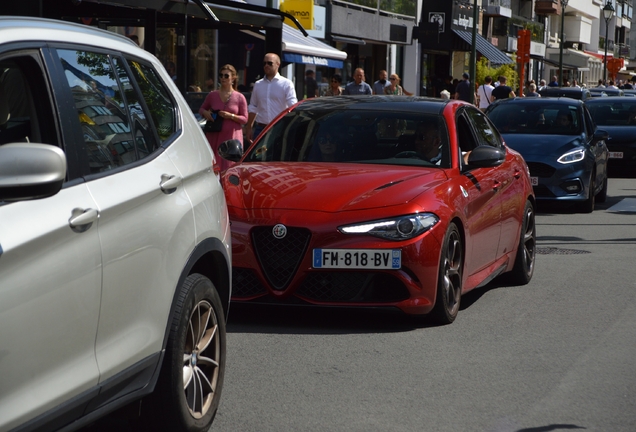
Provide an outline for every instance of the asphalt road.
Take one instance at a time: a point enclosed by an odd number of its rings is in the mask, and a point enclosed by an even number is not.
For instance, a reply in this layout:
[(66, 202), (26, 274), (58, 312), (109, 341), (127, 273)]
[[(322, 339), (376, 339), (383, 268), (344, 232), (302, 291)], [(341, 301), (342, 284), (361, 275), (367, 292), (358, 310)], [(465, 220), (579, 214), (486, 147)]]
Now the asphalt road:
[(636, 432), (636, 304), (636, 179), (610, 179), (608, 201), (590, 214), (577, 214), (563, 208), (540, 207), (537, 219), (538, 253), (534, 278), (528, 286), (501, 286), (496, 282), (464, 296), (458, 320), (450, 326), (432, 327), (391, 312), (239, 307), (233, 304), (228, 327), (228, 364), (222, 400), (212, 431), (552, 431), (571, 430)]

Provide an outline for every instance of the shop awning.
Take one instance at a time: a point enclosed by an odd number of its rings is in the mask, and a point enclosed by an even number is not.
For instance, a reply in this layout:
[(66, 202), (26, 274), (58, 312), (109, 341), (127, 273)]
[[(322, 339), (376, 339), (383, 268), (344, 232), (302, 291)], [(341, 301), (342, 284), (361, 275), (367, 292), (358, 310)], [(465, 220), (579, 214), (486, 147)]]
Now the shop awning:
[[(547, 57), (542, 60), (542, 61), (547, 64), (558, 67), (560, 66), (558, 60), (553, 60)], [(579, 70), (579, 66), (577, 65), (569, 64), (564, 62), (563, 64), (563, 68), (567, 70), (567, 69), (572, 70)]]
[[(586, 49), (585, 53), (597, 58), (598, 59), (601, 61), (604, 61), (605, 54), (598, 53), (591, 51), (587, 51)], [(608, 60), (614, 58), (613, 53), (609, 52), (607, 56)]]
[[(487, 58), (492, 64), (497, 65), (509, 64), (513, 63), (513, 60), (493, 45), (480, 35), (476, 33), (476, 49), (479, 53)], [(472, 43), (472, 32), (470, 31), (459, 30), (453, 29), (453, 32), (456, 34), (470, 46)]]
[(343, 62), (347, 57), (347, 53), (339, 50), (310, 36), (305, 36), (298, 30), (286, 24), (283, 24), (282, 45), (283, 61), (293, 63), (299, 63), (336, 68), (343, 68)]

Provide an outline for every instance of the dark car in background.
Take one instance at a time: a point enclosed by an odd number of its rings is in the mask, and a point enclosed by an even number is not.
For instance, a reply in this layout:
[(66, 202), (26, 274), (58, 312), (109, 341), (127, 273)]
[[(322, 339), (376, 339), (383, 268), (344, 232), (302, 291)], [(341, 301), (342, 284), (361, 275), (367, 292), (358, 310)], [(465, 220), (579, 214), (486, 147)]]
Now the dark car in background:
[(608, 88), (597, 88), (599, 87), (588, 89), (592, 97), (599, 97), (620, 96), (624, 96), (624, 90), (620, 89)]
[(610, 160), (608, 165), (610, 171), (632, 169), (636, 168), (636, 98), (628, 97), (607, 97), (605, 98), (595, 98), (585, 103), (588, 108), (594, 122), (608, 132), (609, 136), (607, 142)]
[(607, 191), (607, 169), (608, 152), (605, 142), (608, 136), (606, 131), (597, 129), (583, 101), (566, 98), (515, 98), (501, 101), (490, 106), (486, 112), (503, 136), (507, 145), (521, 153), (528, 165), (535, 194), (538, 201), (558, 201), (575, 203), (580, 211), (589, 213), (593, 211), (596, 200), (604, 202)]
[(543, 97), (566, 97), (574, 99), (582, 100), (586, 100), (592, 97), (591, 91), (586, 88), (572, 87), (547, 87), (539, 91), (539, 94)]
[(636, 97), (636, 89), (623, 89), (623, 96), (630, 97)]

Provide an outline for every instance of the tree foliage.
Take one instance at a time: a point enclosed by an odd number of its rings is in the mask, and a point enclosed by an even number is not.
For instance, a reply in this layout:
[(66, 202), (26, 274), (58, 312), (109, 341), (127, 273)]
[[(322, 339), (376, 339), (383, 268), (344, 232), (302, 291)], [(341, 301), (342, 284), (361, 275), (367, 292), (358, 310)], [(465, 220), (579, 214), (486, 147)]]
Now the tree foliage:
[(486, 76), (492, 76), (493, 82), (497, 81), (499, 76), (505, 76), (507, 79), (507, 84), (511, 87), (515, 88), (518, 84), (519, 77), (514, 63), (500, 66), (497, 68), (491, 67), (487, 58), (481, 57), (476, 65), (476, 84), (483, 84)]

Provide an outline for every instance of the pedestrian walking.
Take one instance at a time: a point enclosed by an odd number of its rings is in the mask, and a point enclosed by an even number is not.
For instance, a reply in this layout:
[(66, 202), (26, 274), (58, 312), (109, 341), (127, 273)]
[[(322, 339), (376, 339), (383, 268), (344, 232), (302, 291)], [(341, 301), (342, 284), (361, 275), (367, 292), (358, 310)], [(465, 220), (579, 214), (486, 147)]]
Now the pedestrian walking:
[(285, 109), (297, 103), (297, 99), (293, 82), (279, 74), (280, 58), (276, 53), (267, 53), (264, 58), (263, 65), (265, 76), (254, 84), (248, 108), (249, 115), (245, 130), (246, 139), (250, 142), (258, 136), (267, 125), (281, 112)]
[(462, 81), (457, 84), (455, 91), (454, 99), (462, 100), (470, 103), (470, 95), (472, 90), (471, 87), (470, 78), (468, 73), (462, 73)]
[(477, 92), (478, 98), (478, 106), (481, 111), (485, 111), (491, 103), (491, 96), (494, 89), (492, 85), (492, 76), (486, 76), (484, 80), (485, 82), (479, 87)]
[(237, 89), (237, 72), (234, 66), (227, 64), (221, 67), (219, 74), (221, 85), (220, 89), (210, 92), (200, 108), (199, 113), (212, 125), (216, 123), (215, 127), (209, 127), (214, 130), (208, 130), (207, 124), (205, 131), (206, 137), (215, 155), (216, 162), (221, 172), (235, 164), (219, 156), (218, 149), (222, 142), (231, 139), (238, 139), (243, 145), (243, 136), (242, 125), (246, 123), (248, 118), (247, 102), (244, 96)]
[(363, 68), (357, 68), (354, 72), (353, 78), (354, 80), (346, 85), (343, 94), (346, 95), (370, 95), (373, 93), (371, 87), (365, 81), (365, 74)]

